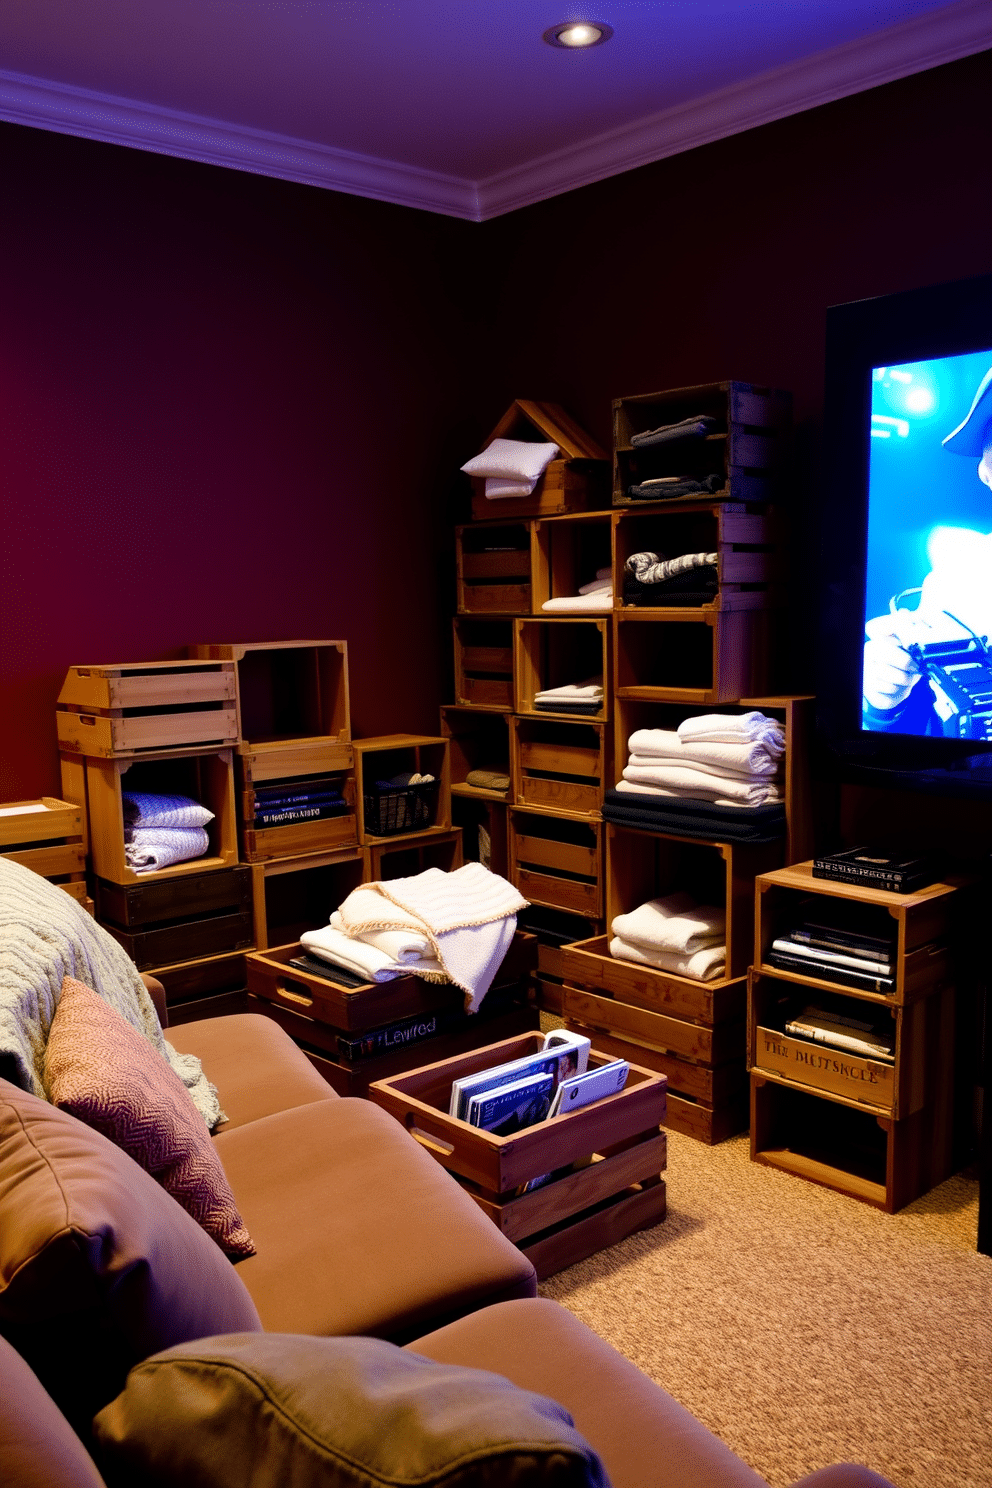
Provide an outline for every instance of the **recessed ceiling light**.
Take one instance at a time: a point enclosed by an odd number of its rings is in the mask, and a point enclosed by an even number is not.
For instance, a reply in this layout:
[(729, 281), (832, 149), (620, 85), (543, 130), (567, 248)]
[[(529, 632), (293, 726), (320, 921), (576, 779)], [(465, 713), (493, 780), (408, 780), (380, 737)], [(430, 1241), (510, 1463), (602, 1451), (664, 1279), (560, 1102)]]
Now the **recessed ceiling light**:
[(613, 33), (612, 28), (601, 22), (564, 22), (550, 28), (543, 32), (543, 40), (551, 46), (568, 49), (583, 49), (598, 45), (610, 39)]

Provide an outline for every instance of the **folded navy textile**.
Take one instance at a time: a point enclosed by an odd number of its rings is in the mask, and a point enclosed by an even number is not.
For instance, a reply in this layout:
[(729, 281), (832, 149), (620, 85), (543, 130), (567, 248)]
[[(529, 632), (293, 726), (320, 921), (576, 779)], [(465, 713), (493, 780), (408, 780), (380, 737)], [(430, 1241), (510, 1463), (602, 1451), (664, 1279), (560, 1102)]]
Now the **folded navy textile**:
[(602, 814), (604, 819), (618, 825), (682, 836), (702, 837), (718, 841), (724, 840), (757, 843), (775, 841), (786, 833), (785, 807), (780, 803), (755, 807), (719, 806), (701, 799), (658, 796), (609, 789), (605, 794)]
[(679, 607), (698, 606), (712, 601), (718, 591), (718, 574), (716, 565), (706, 565), (680, 574), (669, 580), (653, 584), (644, 584), (632, 574), (625, 573), (622, 588), (623, 601), (627, 604), (660, 607)]
[(715, 418), (705, 415), (695, 415), (675, 423), (631, 436), (631, 446), (636, 447), (651, 446), (688, 438), (703, 438), (716, 429), (717, 422)]
[(661, 484), (633, 484), (627, 488), (626, 495), (633, 500), (664, 500), (694, 494), (715, 494), (724, 487), (725, 477), (721, 474), (712, 474), (700, 479), (685, 477), (672, 480), (665, 479)]
[(594, 714), (600, 712), (603, 706), (603, 702), (545, 702), (535, 701), (534, 706), (537, 710), (560, 713)]

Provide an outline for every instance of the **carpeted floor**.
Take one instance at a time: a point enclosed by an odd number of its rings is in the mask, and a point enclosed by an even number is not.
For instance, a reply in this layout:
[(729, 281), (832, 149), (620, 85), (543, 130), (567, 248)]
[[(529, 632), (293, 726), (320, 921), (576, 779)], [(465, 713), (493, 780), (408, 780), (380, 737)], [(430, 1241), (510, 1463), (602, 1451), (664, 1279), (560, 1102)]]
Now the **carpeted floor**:
[(776, 1488), (818, 1467), (844, 1459), (864, 1462), (903, 1488), (986, 1488), (992, 1483), (992, 1259), (976, 1254), (977, 1180), (961, 1174), (893, 1217), (796, 1177), (751, 1163), (746, 1134), (711, 1149), (678, 1134), (669, 1134), (668, 1215), (664, 1222), (546, 1281), (541, 1292), (560, 1301), (679, 1400)]

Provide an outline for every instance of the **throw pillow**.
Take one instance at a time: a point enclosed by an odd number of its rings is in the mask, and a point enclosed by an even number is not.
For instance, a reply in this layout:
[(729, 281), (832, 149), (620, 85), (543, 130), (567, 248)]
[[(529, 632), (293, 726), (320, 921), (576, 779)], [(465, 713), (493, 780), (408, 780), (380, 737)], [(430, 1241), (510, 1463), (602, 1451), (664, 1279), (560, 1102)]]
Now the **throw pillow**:
[(498, 1374), (435, 1362), (374, 1338), (320, 1338), (301, 1335), (262, 1333), (249, 1336), (207, 1339), (175, 1348), (144, 1361), (131, 1372), (125, 1390), (93, 1422), (97, 1456), (107, 1477), (149, 1484), (242, 1488), (249, 1477), (254, 1488), (328, 1488), (395, 1488), (407, 1484), (430, 1488), (609, 1488), (601, 1463), (560, 1404), (521, 1389)]
[(113, 1141), (156, 1179), (230, 1256), (243, 1257), (255, 1253), (212, 1140), (183, 1083), (167, 1063), (111, 1006), (77, 979), (65, 977), (44, 1054), (43, 1079), (51, 1101)]
[(214, 819), (214, 813), (192, 798), (181, 795), (168, 795), (122, 791), (122, 807), (125, 826), (152, 828), (189, 828), (204, 827)]
[(144, 1171), (105, 1137), (44, 1100), (0, 1080), (0, 1331), (24, 1358), (80, 1434), (87, 1434), (93, 1415), (120, 1392), (131, 1366), (161, 1349), (212, 1334), (262, 1329), (257, 1311), (235, 1268), (193, 1219)]
[(495, 439), (482, 453), (470, 460), (460, 468), (471, 476), (510, 479), (534, 482), (542, 475), (547, 466), (559, 453), (559, 446), (554, 443), (539, 443), (501, 439)]

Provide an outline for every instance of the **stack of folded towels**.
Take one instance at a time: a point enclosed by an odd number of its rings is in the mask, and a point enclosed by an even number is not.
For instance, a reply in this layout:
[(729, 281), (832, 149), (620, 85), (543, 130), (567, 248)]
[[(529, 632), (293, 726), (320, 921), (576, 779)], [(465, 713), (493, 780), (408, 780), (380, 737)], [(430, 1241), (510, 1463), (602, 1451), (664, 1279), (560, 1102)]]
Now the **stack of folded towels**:
[(206, 826), (215, 815), (193, 799), (182, 795), (122, 792), (126, 864), (136, 873), (148, 873), (207, 855), (210, 845)]
[(613, 592), (612, 567), (608, 565), (597, 570), (594, 580), (581, 586), (576, 596), (552, 598), (542, 603), (542, 610), (551, 612), (594, 611), (611, 611), (613, 606)]
[(604, 693), (602, 677), (587, 679), (584, 683), (566, 685), (541, 691), (535, 694), (533, 706), (540, 711), (588, 714), (600, 712), (603, 704)]
[(549, 463), (559, 454), (559, 446), (554, 443), (538, 443), (494, 438), (486, 450), (463, 465), (460, 469), (471, 476), (485, 478), (485, 494), (487, 500), (516, 499), (530, 496)]
[(370, 982), (382, 982), (413, 974), (433, 982), (452, 982), (464, 990), (466, 1011), (476, 1012), (508, 949), (516, 927), (516, 914), (528, 904), (511, 884), (475, 861), (447, 874), (434, 867), (411, 877), (367, 884), (353, 891), (331, 915), (329, 926), (302, 934), (301, 945), (318, 958), (366, 978)]
[(655, 967), (678, 975), (700, 980), (710, 980), (723, 975), (726, 961), (726, 931), (725, 912), (717, 907), (698, 903), (685, 891), (645, 902), (630, 913), (617, 916), (611, 924), (612, 936), (609, 948), (612, 957)]
[(676, 730), (644, 729), (635, 731), (628, 739), (629, 759), (616, 790), (640, 794), (697, 798), (723, 806), (761, 806), (782, 801), (782, 762), (785, 746), (783, 726), (776, 720), (754, 711), (741, 715), (711, 714), (685, 719)]

